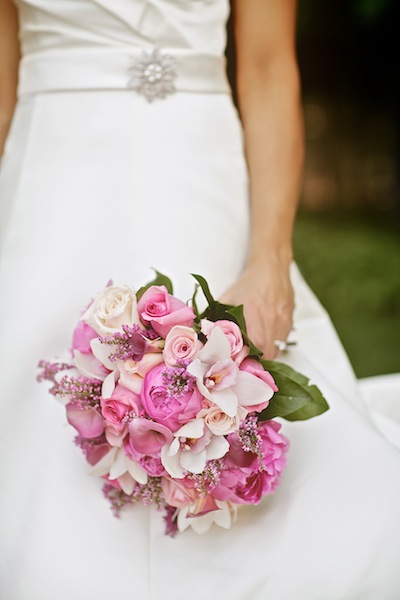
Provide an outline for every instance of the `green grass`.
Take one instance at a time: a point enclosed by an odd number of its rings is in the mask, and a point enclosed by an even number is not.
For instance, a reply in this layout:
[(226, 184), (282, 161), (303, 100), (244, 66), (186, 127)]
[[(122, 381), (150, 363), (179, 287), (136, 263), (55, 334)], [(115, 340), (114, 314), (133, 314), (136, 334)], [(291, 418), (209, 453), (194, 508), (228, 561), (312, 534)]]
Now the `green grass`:
[(363, 215), (303, 213), (299, 214), (294, 236), (295, 256), (300, 268), (309, 284), (329, 312), (356, 372), (359, 377), (400, 371), (400, 233), (398, 225)]

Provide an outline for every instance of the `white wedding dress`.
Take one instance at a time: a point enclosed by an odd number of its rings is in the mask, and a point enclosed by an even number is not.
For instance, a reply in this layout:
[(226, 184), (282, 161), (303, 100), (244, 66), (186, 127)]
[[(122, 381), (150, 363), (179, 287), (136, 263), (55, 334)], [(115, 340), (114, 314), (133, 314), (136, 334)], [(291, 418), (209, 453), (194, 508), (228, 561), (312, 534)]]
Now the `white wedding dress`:
[[(139, 505), (115, 520), (101, 492), (101, 481), (88, 476), (86, 460), (72, 442), (75, 433), (66, 423), (64, 410), (35, 380), (37, 360), (62, 355), (69, 346), (72, 330), (84, 305), (109, 280), (140, 286), (151, 278), (153, 266), (175, 280), (177, 296), (189, 299), (194, 285), (188, 273), (203, 273), (216, 297), (236, 279), (244, 263), (248, 233), (248, 185), (241, 128), (224, 76), (225, 25), (229, 0), (19, 0), (22, 50), (18, 103), (4, 154), (1, 171), (0, 376), (0, 600), (173, 600), (213, 598), (220, 600), (398, 600), (400, 596), (400, 453), (371, 420), (344, 352), (324, 311), (293, 266), (296, 301), (295, 327), (298, 344), (284, 359), (320, 385), (332, 409), (312, 421), (283, 424), (291, 443), (289, 463), (277, 492), (256, 507), (240, 507), (237, 521), (228, 532), (215, 526), (202, 537), (189, 530), (173, 539), (165, 536), (161, 513)], [(153, 67), (145, 71), (146, 51), (158, 50), (151, 60), (160, 67), (161, 85), (151, 103), (146, 99)], [(390, 437), (395, 444), (400, 437), (393, 421)], [(173, 79), (176, 91), (161, 98)]]

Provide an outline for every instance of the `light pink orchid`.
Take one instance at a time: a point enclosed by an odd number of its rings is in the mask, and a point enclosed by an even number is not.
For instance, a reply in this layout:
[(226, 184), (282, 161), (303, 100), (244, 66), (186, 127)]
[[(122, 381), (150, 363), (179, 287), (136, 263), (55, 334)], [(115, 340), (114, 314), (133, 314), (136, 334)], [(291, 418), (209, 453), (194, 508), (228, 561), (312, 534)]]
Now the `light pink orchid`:
[(191, 505), (184, 507), (179, 510), (177, 522), (179, 531), (183, 531), (190, 526), (198, 534), (203, 534), (207, 532), (213, 523), (228, 530), (236, 519), (237, 509), (232, 503), (228, 502), (211, 499), (213, 506), (204, 506), (207, 501), (209, 505), (211, 500), (205, 499), (200, 499)]
[(138, 462), (127, 457), (123, 447), (113, 447), (106, 455), (101, 458), (99, 462), (95, 464), (89, 472), (90, 475), (97, 476), (107, 476), (111, 480), (117, 480), (124, 492), (129, 495), (133, 493), (136, 482), (140, 484), (146, 484), (148, 477), (147, 472), (140, 466)]
[(174, 438), (172, 442), (164, 446), (161, 451), (161, 459), (164, 467), (171, 477), (181, 479), (185, 477), (186, 472), (199, 474), (203, 471), (208, 460), (217, 459), (221, 458), (229, 451), (229, 443), (224, 436), (214, 436), (209, 429), (205, 427), (204, 419), (198, 418), (187, 423), (174, 433)]
[(241, 371), (231, 357), (231, 346), (227, 337), (220, 327), (216, 326), (212, 330), (207, 342), (194, 361), (187, 367), (187, 371), (196, 377), (198, 389), (204, 397), (215, 404), (230, 417), (234, 418), (238, 413), (238, 406), (245, 408), (250, 407), (255, 411), (259, 405), (265, 406), (275, 391), (270, 386), (258, 377), (246, 371)]

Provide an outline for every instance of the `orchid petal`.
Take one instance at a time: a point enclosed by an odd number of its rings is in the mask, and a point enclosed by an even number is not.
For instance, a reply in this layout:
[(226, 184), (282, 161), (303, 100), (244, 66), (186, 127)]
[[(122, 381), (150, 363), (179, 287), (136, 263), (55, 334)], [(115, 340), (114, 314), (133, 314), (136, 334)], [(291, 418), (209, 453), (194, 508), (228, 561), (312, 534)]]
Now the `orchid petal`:
[(180, 437), (197, 439), (203, 436), (204, 430), (204, 423), (205, 423), (203, 418), (198, 418), (188, 422), (184, 425), (178, 430), (174, 434), (177, 438)]
[(94, 356), (108, 369), (112, 371), (116, 368), (116, 363), (110, 361), (109, 356), (116, 350), (116, 346), (102, 343), (99, 338), (95, 338), (91, 340), (90, 345)]
[(122, 475), (128, 470), (126, 462), (126, 457), (123, 449), (119, 447), (109, 473), (109, 477), (111, 480), (116, 479)]
[(209, 443), (206, 447), (207, 460), (217, 459), (221, 458), (228, 452), (230, 445), (227, 439), (223, 436), (216, 436), (214, 435)]
[(198, 535), (202, 535), (207, 532), (210, 528), (214, 520), (214, 511), (198, 517), (187, 517), (189, 524), (192, 528)]
[(238, 405), (238, 399), (232, 387), (224, 390), (219, 390), (212, 393), (212, 399), (215, 404), (224, 412), (230, 417), (234, 417), (237, 413)]
[(115, 370), (110, 373), (107, 376), (104, 380), (102, 386), (102, 397), (105, 398), (111, 398), (112, 395), (115, 389), (116, 382), (118, 379), (119, 375), (119, 371)]
[(198, 474), (202, 472), (206, 466), (207, 454), (206, 448), (199, 453), (195, 454), (189, 451), (182, 451), (180, 456), (180, 460), (181, 466), (189, 472)]
[(240, 406), (252, 406), (266, 402), (271, 399), (274, 394), (274, 391), (268, 384), (258, 377), (246, 371), (240, 371), (235, 386), (232, 388), (237, 395)]
[(92, 354), (86, 354), (82, 353), (77, 350), (74, 350), (74, 359), (75, 365), (79, 371), (81, 375), (91, 378), (99, 379), (101, 381), (105, 379), (107, 372), (103, 369), (101, 364), (96, 357)]
[(213, 364), (217, 362), (231, 357), (231, 347), (228, 338), (220, 327), (216, 326), (212, 331), (205, 345), (198, 355), (198, 358), (204, 363)]
[(173, 478), (180, 479), (184, 478), (185, 472), (181, 465), (180, 460), (180, 455), (179, 453), (172, 455), (168, 455), (169, 446), (167, 445), (162, 448), (161, 453), (161, 461), (165, 469), (169, 474)]
[(140, 466), (140, 464), (133, 460), (126, 458), (127, 469), (132, 478), (140, 484), (146, 484), (148, 480), (148, 475), (146, 471)]
[(227, 529), (231, 528), (232, 521), (232, 516), (228, 502), (220, 501), (216, 501), (217, 506), (220, 510), (212, 512), (213, 520), (218, 526)]
[(114, 461), (116, 453), (118, 452), (118, 447), (112, 447), (108, 453), (104, 456), (90, 469), (89, 474), (95, 476), (101, 476), (108, 475), (111, 467)]
[(187, 366), (187, 372), (196, 377), (197, 386), (201, 394), (210, 400), (213, 400), (209, 390), (204, 384), (204, 377), (209, 368), (209, 365), (201, 362), (197, 357), (192, 363)]
[(172, 442), (170, 445), (168, 452), (168, 456), (172, 456), (176, 455), (179, 450), (180, 446), (179, 438), (176, 437)]
[(134, 480), (128, 472), (127, 472), (120, 476), (117, 480), (122, 490), (125, 494), (130, 495), (133, 493), (135, 486), (135, 482)]

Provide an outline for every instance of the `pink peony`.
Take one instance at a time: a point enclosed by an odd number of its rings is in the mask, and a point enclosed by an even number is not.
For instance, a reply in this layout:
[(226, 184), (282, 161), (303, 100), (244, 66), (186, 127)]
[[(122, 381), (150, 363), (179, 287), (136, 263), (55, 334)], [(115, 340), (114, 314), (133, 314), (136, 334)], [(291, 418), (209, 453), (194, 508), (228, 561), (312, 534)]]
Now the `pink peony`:
[(197, 333), (190, 327), (182, 326), (174, 326), (169, 332), (165, 340), (165, 344), (163, 352), (164, 359), (167, 365), (174, 366), (178, 363), (184, 360), (192, 360), (196, 356), (203, 346), (203, 344), (199, 341)]
[(228, 500), (235, 503), (243, 504), (248, 503), (255, 504), (259, 503), (263, 495), (271, 494), (279, 484), (281, 474), (286, 464), (286, 455), (288, 448), (288, 440), (279, 432), (281, 425), (275, 421), (266, 421), (258, 424), (258, 432), (261, 436), (263, 457), (261, 470), (258, 456), (250, 452), (245, 452), (242, 447), (237, 433), (229, 434), (228, 439), (230, 446), (229, 451), (224, 459), (224, 468), (221, 473), (219, 485), (213, 491), (213, 496), (220, 500)]
[(140, 319), (146, 326), (150, 324), (153, 328), (161, 337), (165, 338), (171, 329), (177, 325), (192, 326), (194, 321), (195, 315), (193, 309), (180, 300), (169, 294), (166, 286), (151, 286), (143, 295), (139, 301), (137, 307)]
[(172, 431), (176, 431), (185, 423), (196, 416), (201, 408), (202, 397), (189, 375), (186, 385), (181, 390), (171, 391), (170, 386), (167, 387), (166, 379), (163, 374), (173, 371), (173, 369), (168, 370), (164, 363), (155, 367), (146, 374), (141, 391), (141, 398), (143, 406), (146, 412), (151, 418), (167, 427)]

